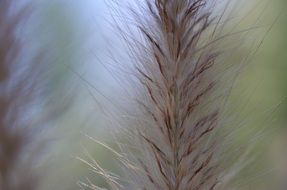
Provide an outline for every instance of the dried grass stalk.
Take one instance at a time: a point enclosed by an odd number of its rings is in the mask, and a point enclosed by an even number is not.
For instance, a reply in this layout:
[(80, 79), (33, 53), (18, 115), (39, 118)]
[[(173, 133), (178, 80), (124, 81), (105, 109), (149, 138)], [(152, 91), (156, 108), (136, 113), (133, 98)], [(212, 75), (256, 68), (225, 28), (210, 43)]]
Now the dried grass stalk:
[[(123, 154), (115, 153), (124, 166), (124, 170), (127, 177), (127, 182), (121, 183), (124, 179), (107, 172), (94, 160), (84, 162), (93, 168), (94, 172), (103, 176), (108, 182), (111, 189), (172, 190), (203, 190), (226, 189), (226, 180), (231, 176), (243, 165), (233, 168), (230, 175), (221, 159), (226, 140), (222, 138), (215, 133), (223, 126), (222, 117), (229, 89), (233, 84), (233, 80), (238, 73), (233, 72), (241, 66), (237, 61), (225, 62), (230, 44), (225, 43), (225, 39), (241, 32), (231, 32), (223, 35), (223, 29), (226, 23), (225, 13), (229, 4), (227, 3), (225, 9), (214, 8), (220, 1), (194, 0), (146, 0), (136, 3), (139, 9), (132, 9), (131, 13), (136, 17), (136, 33), (141, 33), (141, 40), (131, 37), (133, 33), (126, 34), (122, 33), (130, 51), (130, 59), (134, 63), (137, 82), (133, 86), (138, 91), (134, 97), (137, 103), (125, 125), (130, 127), (125, 134), (128, 146), (118, 143)], [(80, 185), (84, 189), (103, 189), (90, 183)], [(222, 11), (216, 16), (218, 10)], [(131, 31), (135, 28), (130, 27)]]
[[(140, 172), (135, 174), (135, 184), (130, 189), (201, 190), (214, 190), (220, 182), (221, 171), (216, 158), (218, 151), (216, 139), (211, 137), (214, 131), (218, 126), (221, 108), (211, 100), (212, 94), (217, 87), (217, 80), (212, 76), (219, 65), (217, 58), (219, 54), (219, 47), (211, 43), (214, 39), (211, 29), (213, 24), (212, 9), (208, 9), (207, 1), (201, 0), (157, 0), (151, 1), (145, 0), (146, 13), (150, 16), (147, 20), (139, 22), (138, 28), (145, 38), (145, 44), (138, 46), (142, 52), (136, 54), (138, 59), (136, 68), (139, 81), (145, 89), (145, 98), (137, 100), (145, 115), (146, 123), (139, 123), (137, 129), (138, 133), (136, 138), (142, 146), (138, 160)], [(202, 38), (209, 38), (208, 40)]]

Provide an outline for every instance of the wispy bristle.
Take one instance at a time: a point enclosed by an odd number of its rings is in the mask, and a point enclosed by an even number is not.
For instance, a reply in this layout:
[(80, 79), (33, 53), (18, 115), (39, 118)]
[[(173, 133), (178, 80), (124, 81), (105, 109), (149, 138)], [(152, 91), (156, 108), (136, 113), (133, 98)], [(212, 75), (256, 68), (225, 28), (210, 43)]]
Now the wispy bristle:
[(136, 184), (139, 188), (179, 190), (183, 189), (200, 190), (214, 189), (218, 183), (220, 174), (218, 166), (214, 157), (216, 153), (216, 142), (208, 138), (213, 131), (217, 127), (220, 108), (207, 106), (211, 93), (216, 86), (217, 81), (209, 75), (211, 70), (216, 66), (216, 60), (219, 51), (212, 46), (200, 50), (202, 37), (206, 37), (206, 33), (212, 22), (211, 12), (206, 7), (206, 1), (200, 0), (192, 0), (188, 1), (174, 0), (165, 1), (158, 0), (154, 1), (146, 1), (148, 13), (151, 17), (151, 23), (140, 22), (139, 29), (146, 39), (148, 51), (141, 55), (137, 68), (139, 80), (146, 90), (147, 99), (143, 101), (138, 100), (150, 121), (149, 124), (142, 124), (138, 126), (140, 141), (147, 146), (146, 151), (142, 152), (139, 162), (143, 170), (141, 181)]
[[(124, 164), (125, 175), (128, 179), (123, 188), (118, 187), (110, 189), (174, 190), (203, 190), (226, 189), (227, 180), (230, 176), (224, 163), (222, 165), (221, 155), (225, 147), (224, 142), (228, 139), (224, 139), (216, 132), (223, 127), (222, 120), (227, 97), (229, 92), (228, 87), (232, 86), (237, 73), (233, 73), (242, 65), (236, 65), (234, 61), (226, 64), (225, 59), (229, 46), (224, 46), (226, 38), (233, 35), (233, 33), (223, 33), (226, 22), (225, 14), (231, 1), (227, 1), (226, 5), (219, 9), (214, 8), (221, 2), (216, 0), (212, 1), (200, 0), (147, 0), (135, 3), (138, 9), (132, 9), (131, 13), (136, 16), (135, 33), (140, 35), (139, 39), (131, 37), (133, 27), (127, 26), (127, 28), (120, 31), (129, 49), (129, 54), (137, 81), (134, 85), (137, 91), (134, 97), (136, 103), (132, 111), (132, 117), (125, 121), (126, 132), (124, 137), (128, 145), (120, 147), (123, 152), (123, 156), (119, 156), (119, 160)], [(231, 172), (232, 176), (242, 167), (238, 166)], [(123, 33), (127, 29), (131, 34)], [(232, 31), (236, 34), (241, 33)]]

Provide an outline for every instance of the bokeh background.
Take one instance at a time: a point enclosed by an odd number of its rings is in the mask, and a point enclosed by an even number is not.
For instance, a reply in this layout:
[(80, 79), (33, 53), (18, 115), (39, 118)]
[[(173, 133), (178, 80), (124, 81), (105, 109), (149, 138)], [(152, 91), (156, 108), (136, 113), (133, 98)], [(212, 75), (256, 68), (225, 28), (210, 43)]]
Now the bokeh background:
[[(117, 73), (109, 69), (114, 63), (110, 53), (116, 46), (118, 52), (122, 42), (113, 26), (113, 15), (115, 10), (111, 7), (108, 0), (83, 0), (79, 1), (57, 0), (34, 0), (33, 5), (36, 12), (27, 24), (27, 36), (33, 36), (33, 47), (30, 49), (35, 51), (45, 45), (45, 49), (49, 55), (49, 60), (56, 65), (52, 70), (56, 77), (49, 83), (51, 91), (59, 96), (59, 101), (70, 100), (68, 106), (61, 117), (52, 126), (54, 132), (50, 132), (53, 137), (47, 158), (43, 161), (46, 174), (42, 189), (56, 189), (66, 190), (79, 189), (77, 185), (78, 181), (85, 181), (89, 180), (100, 185), (105, 183), (100, 177), (89, 170), (90, 168), (77, 159), (77, 157), (84, 158), (86, 149), (105, 169), (119, 172), (114, 160), (109, 152), (85, 136), (87, 134), (106, 143), (113, 143), (113, 138), (110, 133), (111, 125), (118, 126), (111, 118), (116, 117), (112, 110), (117, 107), (115, 100), (121, 88), (116, 78)], [(287, 119), (287, 33), (287, 0), (265, 1), (252, 0), (241, 3), (242, 11), (238, 13), (234, 23), (243, 15), (248, 14), (243, 20), (239, 27), (245, 28), (255, 21), (261, 28), (256, 34), (260, 33), (259, 40), (264, 39), (259, 49), (240, 74), (230, 98), (230, 111), (236, 113), (235, 123), (244, 123), (235, 138), (239, 146), (245, 143), (246, 139), (254, 139), (255, 145), (251, 166), (242, 172), (235, 184), (240, 189), (249, 190), (275, 189), (282, 190), (287, 188)], [(238, 51), (238, 56), (244, 56), (250, 51), (254, 51), (256, 47), (248, 46)], [(119, 55), (126, 51), (123, 50), (114, 54)], [(124, 19), (115, 16), (114, 19)], [(121, 99), (116, 101), (126, 101)]]

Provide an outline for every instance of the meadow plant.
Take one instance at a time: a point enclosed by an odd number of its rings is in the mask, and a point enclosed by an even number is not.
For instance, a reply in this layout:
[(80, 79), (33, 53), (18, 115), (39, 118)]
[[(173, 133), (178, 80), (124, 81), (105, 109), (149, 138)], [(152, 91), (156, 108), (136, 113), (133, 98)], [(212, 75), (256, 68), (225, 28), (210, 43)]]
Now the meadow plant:
[[(104, 146), (115, 154), (121, 164), (122, 172), (120, 176), (104, 170), (90, 155), (88, 160), (79, 159), (90, 166), (94, 172), (103, 176), (110, 188), (116, 190), (138, 189), (145, 190), (202, 190), (231, 189), (232, 179), (245, 165), (247, 161), (243, 161), (248, 154), (242, 149), (237, 151), (230, 157), (228, 150), (232, 149), (232, 135), (226, 135), (236, 128), (227, 125), (226, 107), (230, 93), (238, 74), (249, 59), (259, 49), (260, 43), (245, 57), (237, 58), (234, 54), (242, 44), (238, 42), (258, 25), (239, 31), (227, 25), (236, 5), (233, 1), (203, 0), (144, 0), (130, 5), (128, 13), (116, 15), (113, 19), (120, 24), (118, 30), (128, 50), (129, 61), (132, 65), (132, 69), (127, 77), (128, 82), (122, 84), (130, 84), (133, 89), (127, 105), (130, 105), (130, 112), (120, 123), (121, 127), (117, 130), (120, 134), (117, 151), (92, 138), (95, 142)], [(79, 184), (82, 189), (103, 189), (90, 182)], [(122, 5), (118, 0), (113, 7), (113, 13), (119, 13)], [(121, 69), (125, 70), (123, 64), (121, 64)], [(117, 63), (121, 63), (121, 60), (117, 59)]]

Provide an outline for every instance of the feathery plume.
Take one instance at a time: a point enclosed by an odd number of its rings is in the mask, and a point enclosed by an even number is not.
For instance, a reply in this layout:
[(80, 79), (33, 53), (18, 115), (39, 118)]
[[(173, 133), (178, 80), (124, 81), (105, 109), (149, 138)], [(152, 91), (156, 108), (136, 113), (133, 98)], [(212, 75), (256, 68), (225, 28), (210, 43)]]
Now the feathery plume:
[[(204, 190), (225, 189), (232, 176), (244, 166), (243, 162), (238, 158), (239, 167), (236, 163), (230, 174), (220, 155), (225, 151), (227, 139), (216, 133), (223, 128), (222, 118), (228, 95), (241, 64), (235, 65), (239, 61), (226, 62), (226, 56), (229, 52), (223, 44), (231, 45), (224, 40), (242, 32), (231, 30), (228, 34), (222, 34), (227, 21), (225, 19), (229, 3), (227, 3), (224, 9), (220, 8), (221, 13), (216, 16), (218, 10), (215, 8), (219, 1), (193, 0), (145, 0), (137, 3), (139, 10), (132, 9), (131, 13), (136, 17), (136, 27), (135, 31), (141, 34), (142, 41), (136, 40), (129, 34), (122, 33), (127, 43), (137, 80), (134, 86), (138, 92), (135, 92), (136, 105), (132, 111), (132, 116), (125, 124), (129, 123), (129, 128), (125, 130), (125, 134), (127, 146), (119, 143), (119, 147), (122, 153), (117, 152), (108, 147), (118, 158), (124, 166), (125, 180), (101, 168), (97, 162), (89, 156), (91, 162), (81, 160), (93, 168), (94, 172), (103, 176), (107, 181), (111, 189), (172, 190)], [(89, 180), (89, 184), (81, 184), (82, 189), (103, 189), (94, 185)], [(246, 32), (252, 29), (241, 31)]]
[[(23, 42), (22, 34), (19, 29), (30, 15), (31, 8), (29, 4), (25, 5), (20, 4), (21, 1), (5, 0), (1, 0), (0, 3), (0, 190), (33, 190), (38, 189), (39, 175), (34, 169), (40, 156), (39, 151), (42, 146), (42, 141), (37, 141), (40, 136), (40, 126), (45, 126), (48, 120), (50, 121), (55, 118), (50, 114), (51, 108), (54, 109), (52, 114), (57, 114), (58, 110), (51, 106), (46, 106), (47, 90), (45, 84), (50, 81), (46, 74), (48, 69), (44, 63), (44, 55), (41, 53), (34, 57), (24, 54), (27, 48), (27, 44)], [(45, 106), (45, 110), (41, 109)]]
[(25, 106), (34, 97), (32, 92), (34, 83), (28, 77), (30, 73), (26, 73), (26, 78), (20, 79), (19, 73), (20, 69), (28, 69), (19, 62), (23, 62), (20, 56), (21, 54), (22, 44), (16, 36), (16, 31), (18, 26), (27, 13), (25, 9), (20, 10), (14, 15), (12, 11), (12, 5), (16, 2), (12, 1), (4, 0), (0, 2), (0, 88), (0, 158), (0, 189), (5, 190), (19, 190), (17, 189), (29, 190), (36, 189), (37, 180), (33, 179), (37, 176), (32, 176), (28, 167), (21, 161), (29, 139), (28, 136), (31, 135), (27, 126), (18, 126), (24, 124), (20, 120), (25, 115), (30, 113), (25, 112)]
[(216, 68), (219, 64), (217, 59), (220, 53), (217, 44), (212, 44), (215, 34), (211, 30), (213, 22), (212, 11), (208, 9), (207, 1), (201, 0), (157, 0), (153, 1), (145, 1), (146, 9), (148, 16), (147, 20), (139, 22), (138, 28), (145, 39), (145, 44), (135, 46), (140, 48), (140, 52), (136, 53), (137, 60), (136, 65), (137, 77), (144, 90), (144, 98), (136, 100), (145, 114), (139, 117), (140, 121), (144, 118), (145, 122), (138, 122), (135, 135), (138, 142), (139, 156), (137, 156), (139, 172), (134, 172), (133, 176), (135, 184), (131, 184), (131, 189), (204, 190), (211, 190), (216, 188), (220, 182), (221, 172), (217, 158), (219, 151), (218, 143), (212, 135), (218, 126), (221, 108), (217, 101), (212, 99), (218, 82), (213, 75)]

